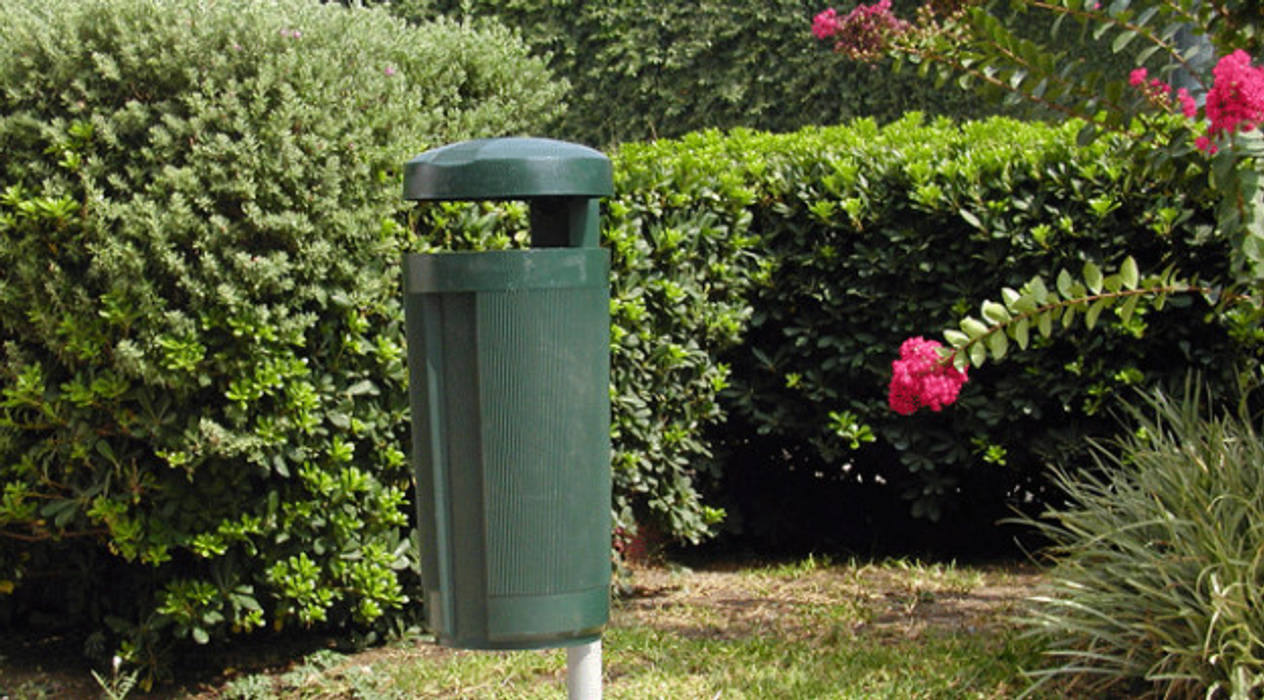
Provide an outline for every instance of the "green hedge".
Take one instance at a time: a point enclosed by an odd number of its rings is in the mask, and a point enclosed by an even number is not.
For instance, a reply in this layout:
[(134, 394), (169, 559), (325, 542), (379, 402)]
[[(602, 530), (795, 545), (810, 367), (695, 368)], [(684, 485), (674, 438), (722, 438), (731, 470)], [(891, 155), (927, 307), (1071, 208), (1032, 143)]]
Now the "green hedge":
[[(840, 124), (859, 117), (872, 117), (885, 124), (912, 110), (966, 120), (1001, 113), (1018, 116), (1032, 111), (1030, 105), (981, 99), (952, 85), (937, 86), (910, 65), (895, 73), (889, 62), (857, 63), (832, 52), (830, 43), (817, 41), (810, 33), (812, 17), (833, 3), (842, 13), (854, 6), (817, 0), (642, 0), (619, 2), (577, 3), (541, 0), (391, 0), (390, 10), (414, 22), (440, 15), (494, 19), (516, 28), (537, 54), (546, 57), (555, 73), (571, 82), (570, 108), (548, 135), (601, 146), (635, 140), (678, 137), (699, 129), (743, 127), (784, 133), (808, 126)], [(1103, 44), (1063, 31), (1060, 40), (1064, 62), (1084, 59), (1120, 76), (1133, 67)], [(1046, 13), (1029, 13), (1020, 19), (1025, 36), (1046, 37), (1054, 18)], [(898, 15), (913, 20), (922, 0), (893, 0)]]
[[(911, 109), (966, 118), (996, 113), (990, 106), (951, 86), (938, 88), (911, 70), (895, 76), (887, 65), (859, 65), (831, 52), (829, 46), (816, 41), (810, 33), (811, 18), (827, 4), (811, 0), (744, 1), (694, 0), (574, 3), (549, 0), (395, 0), (391, 11), (416, 21), (436, 15), (490, 17), (516, 28), (539, 55), (547, 56), (551, 69), (571, 82), (570, 108), (550, 135), (600, 146), (624, 141), (673, 137), (704, 128), (745, 127), (784, 132), (815, 124), (839, 124), (858, 116), (874, 116), (889, 122)], [(899, 0), (895, 3), (910, 17), (919, 2)]]
[(102, 651), (107, 630), (128, 639), (125, 655), (144, 663), (172, 637), (203, 641), (253, 629), (319, 625), (367, 630), (400, 623), (415, 579), (409, 533), (406, 394), (398, 261), (408, 238), (397, 173), (406, 158), (427, 148), (461, 138), (536, 131), (560, 110), (561, 89), (508, 31), (488, 26), (476, 31), (447, 21), (412, 28), (381, 10), (352, 11), (306, 2), (155, 0), (15, 0), (0, 7), (0, 305), (0, 621), (16, 626), (46, 620), (97, 630), (92, 647)]
[[(885, 544), (903, 541), (917, 519), (945, 521), (935, 531), (960, 535), (968, 522), (990, 536), (995, 519), (1028, 497), (1040, 501), (1047, 464), (1082, 446), (1082, 437), (1111, 430), (1102, 414), (1116, 389), (1182, 377), (1190, 365), (1215, 373), (1230, 367), (1236, 351), (1225, 329), (1205, 323), (1202, 303), (1183, 298), (1166, 311), (1084, 333), (1069, 333), (977, 373), (953, 409), (906, 418), (887, 409), (885, 388), (900, 341), (912, 335), (933, 335), (1000, 289), (1092, 259), (1107, 267), (1129, 252), (1147, 266), (1177, 265), (1187, 273), (1210, 275), (1224, 268), (1224, 249), (1206, 237), (1210, 209), (1187, 199), (1180, 182), (1146, 182), (1112, 156), (1107, 142), (1084, 150), (1074, 146), (1075, 124), (1055, 128), (1001, 119), (961, 124), (910, 117), (881, 129), (869, 121), (784, 135), (709, 132), (654, 144), (628, 144), (619, 149), (618, 168), (629, 183), (650, 183), (659, 193), (627, 191), (621, 197), (676, 199), (681, 216), (722, 221), (737, 210), (746, 235), (757, 236), (758, 286), (744, 343), (713, 358), (732, 373), (720, 407), (731, 415), (701, 443), (718, 454), (704, 466), (701, 449), (684, 475), (706, 477), (711, 505), (729, 509), (728, 527), (757, 540), (788, 546), (795, 540), (857, 544), (854, 534)], [(687, 274), (666, 270), (677, 281)]]

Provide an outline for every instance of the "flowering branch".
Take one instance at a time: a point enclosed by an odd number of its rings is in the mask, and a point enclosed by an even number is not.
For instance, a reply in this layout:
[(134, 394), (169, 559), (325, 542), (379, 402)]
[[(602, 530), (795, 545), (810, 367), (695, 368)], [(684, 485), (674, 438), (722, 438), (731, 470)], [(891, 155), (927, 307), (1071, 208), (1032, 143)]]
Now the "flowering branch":
[(1140, 280), (1136, 262), (1129, 256), (1117, 273), (1107, 276), (1091, 261), (1085, 264), (1081, 279), (1076, 279), (1064, 269), (1058, 274), (1055, 290), (1050, 290), (1041, 277), (1035, 276), (1020, 290), (1002, 289), (1002, 302), (984, 301), (981, 310), (982, 319), (968, 315), (959, 322), (959, 329), (945, 329), (944, 334), (952, 349), (952, 363), (961, 368), (968, 363), (979, 367), (990, 358), (998, 362), (1008, 353), (1010, 339), (1022, 349), (1027, 349), (1032, 328), (1046, 338), (1052, 335), (1055, 322), (1069, 328), (1082, 313), (1086, 328), (1094, 328), (1103, 310), (1120, 305), (1116, 312), (1122, 323), (1128, 324), (1142, 298), (1153, 298), (1156, 308), (1161, 308), (1169, 295), (1184, 293), (1212, 296), (1217, 293), (1210, 287), (1173, 279), (1172, 271)]
[(967, 369), (1003, 359), (1008, 353), (1011, 341), (1026, 350), (1034, 331), (1047, 339), (1052, 336), (1056, 324), (1069, 329), (1081, 316), (1086, 327), (1094, 328), (1102, 312), (1113, 307), (1121, 323), (1128, 324), (1143, 299), (1151, 299), (1155, 309), (1161, 309), (1169, 296), (1177, 294), (1199, 294), (1214, 302), (1233, 303), (1256, 301), (1248, 295), (1222, 294), (1213, 287), (1175, 279), (1173, 270), (1141, 279), (1134, 259), (1128, 257), (1115, 274), (1105, 275), (1094, 262), (1085, 263), (1080, 279), (1062, 269), (1052, 290), (1039, 275), (1032, 278), (1019, 290), (1003, 288), (1001, 301), (983, 301), (980, 317), (968, 316), (960, 320), (958, 327), (944, 330), (947, 346), (915, 336), (902, 343), (899, 358), (893, 362), (888, 395), (889, 407), (905, 416), (925, 407), (937, 412), (955, 401), (961, 386), (968, 381)]

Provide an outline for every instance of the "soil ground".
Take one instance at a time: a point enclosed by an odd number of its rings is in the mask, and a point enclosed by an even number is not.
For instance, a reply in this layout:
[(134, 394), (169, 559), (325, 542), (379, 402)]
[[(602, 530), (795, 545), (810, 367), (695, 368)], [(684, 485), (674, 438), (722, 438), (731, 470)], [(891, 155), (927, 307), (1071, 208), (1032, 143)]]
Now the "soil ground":
[[(636, 567), (619, 579), (623, 593), (613, 606), (611, 625), (640, 625), (689, 636), (697, 635), (723, 639), (755, 634), (812, 635), (810, 609), (847, 600), (854, 601), (856, 611), (851, 633), (884, 639), (899, 637), (912, 640), (929, 631), (946, 630), (983, 634), (1001, 625), (1018, 610), (1040, 580), (1037, 569), (1028, 565), (1010, 563), (983, 567), (892, 566), (882, 565), (750, 567), (746, 565), (714, 564), (692, 569), (677, 567)], [(103, 695), (75, 645), (64, 639), (10, 639), (0, 639), (0, 700), (24, 700), (36, 698), (97, 698)], [(251, 639), (222, 651), (211, 651), (179, 681), (148, 694), (133, 693), (132, 698), (218, 698), (225, 682), (251, 673), (282, 674), (298, 665), (311, 652), (334, 645), (329, 638)], [(420, 640), (408, 643), (387, 645), (347, 656), (346, 664), (368, 665), (387, 659), (394, 663), (457, 653)]]

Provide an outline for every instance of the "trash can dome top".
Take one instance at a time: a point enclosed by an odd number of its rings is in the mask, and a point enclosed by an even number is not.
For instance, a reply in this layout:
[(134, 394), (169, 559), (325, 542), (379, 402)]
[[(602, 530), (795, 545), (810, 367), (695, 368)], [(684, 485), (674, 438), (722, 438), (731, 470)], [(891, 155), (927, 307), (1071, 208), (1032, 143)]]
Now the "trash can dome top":
[(599, 151), (573, 143), (541, 138), (494, 138), (461, 142), (426, 151), (407, 162), (404, 171), (404, 198), (410, 200), (479, 200), (526, 199), (540, 197), (600, 197), (613, 195), (612, 169), (609, 159)]

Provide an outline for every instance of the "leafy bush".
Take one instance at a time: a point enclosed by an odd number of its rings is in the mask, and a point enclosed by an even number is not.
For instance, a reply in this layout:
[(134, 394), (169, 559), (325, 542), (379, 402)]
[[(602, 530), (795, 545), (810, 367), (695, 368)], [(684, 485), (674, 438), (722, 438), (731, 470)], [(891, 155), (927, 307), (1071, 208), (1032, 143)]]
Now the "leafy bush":
[[(769, 281), (756, 287), (749, 330), (741, 345), (718, 357), (732, 371), (721, 407), (731, 415), (706, 438), (720, 452), (709, 468), (696, 459), (688, 474), (719, 475), (707, 493), (731, 514), (730, 529), (784, 548), (799, 539), (851, 544), (852, 532), (896, 542), (908, 528), (908, 515), (955, 524), (935, 528), (942, 540), (908, 540), (909, 545), (951, 544), (968, 522), (994, 538), (993, 524), (1017, 500), (1042, 497), (1045, 463), (1073, 448), (1081, 436), (1114, 429), (1098, 412), (1103, 400), (1120, 388), (1198, 367), (1223, 367), (1236, 350), (1226, 330), (1204, 323), (1204, 311), (1184, 298), (1184, 307), (1099, 325), (1098, 332), (1041, 340), (1050, 347), (987, 370), (987, 381), (967, 385), (959, 401), (965, 408), (904, 419), (887, 409), (885, 393), (897, 347), (904, 338), (948, 324), (989, 289), (1020, 285), (1030, 274), (1093, 260), (1106, 264), (1128, 249), (1151, 265), (1176, 264), (1191, 275), (1223, 264), (1224, 248), (1198, 237), (1211, 214), (1185, 197), (1179, 183), (1139, 181), (1112, 159), (1107, 143), (1083, 150), (1074, 145), (1074, 123), (1055, 128), (1000, 119), (960, 125), (911, 117), (881, 129), (870, 121), (785, 135), (710, 132), (653, 144), (626, 144), (619, 149), (618, 168), (657, 168), (673, 174), (682, 159), (707, 184), (677, 205), (724, 221), (727, 208), (746, 216)], [(658, 196), (672, 203), (671, 189)]]
[[(548, 55), (551, 69), (572, 83), (571, 107), (551, 134), (568, 139), (598, 145), (641, 139), (677, 137), (698, 129), (744, 127), (786, 132), (813, 124), (837, 124), (861, 116), (873, 116), (891, 122), (910, 109), (967, 118), (995, 112), (953, 87), (936, 88), (910, 70), (896, 76), (887, 66), (859, 65), (833, 53), (813, 40), (809, 30), (819, 3), (797, 0), (735, 2), (684, 0), (619, 3), (563, 3), (541, 0), (506, 3), (495, 0), (404, 0), (391, 3), (392, 11), (415, 20), (436, 15), (493, 17), (519, 29), (538, 55)], [(912, 12), (915, 2), (896, 2)]]
[(1072, 677), (1093, 696), (1106, 690), (1147, 691), (1166, 697), (1257, 697), (1264, 688), (1264, 509), (1259, 496), (1264, 489), (1264, 444), (1256, 429), (1259, 419), (1244, 408), (1218, 409), (1189, 385), (1180, 399), (1158, 390), (1124, 410), (1129, 435), (1095, 447), (1091, 468), (1068, 466), (1055, 470), (1055, 480), (1064, 497), (1040, 518), (1024, 521), (1049, 537), (1054, 565), (1026, 623), (1046, 641), (1048, 668), (1037, 672), (1038, 677)]
[(751, 208), (758, 196), (758, 162), (711, 135), (691, 135), (664, 149), (630, 145), (614, 154), (616, 198), (608, 203), (603, 234), (612, 252), (612, 400), (616, 525), (627, 528), (638, 522), (654, 522), (669, 536), (696, 543), (712, 534), (724, 513), (702, 502), (699, 493), (712, 452), (704, 434), (706, 427), (724, 421), (718, 395), (729, 385), (729, 367), (719, 360), (723, 352), (739, 343), (751, 317), (754, 287), (770, 282), (771, 261), (759, 255), (760, 238), (752, 229)]
[(386, 13), (299, 2), (144, 0), (21, 0), (0, 7), (0, 149), (0, 444), (0, 599), (7, 622), (109, 623), (135, 662), (173, 636), (202, 643), (235, 632), (300, 625), (381, 626), (401, 620), (414, 557), (409, 540), (406, 400), (397, 263), (407, 239), (396, 171), (409, 156), (441, 142), (536, 129), (557, 114), (560, 89), (505, 29), (471, 30), (446, 21), (410, 28)]
[[(552, 70), (572, 83), (571, 107), (550, 135), (600, 145), (636, 140), (678, 137), (698, 129), (743, 127), (774, 131), (791, 131), (808, 126), (839, 124), (858, 117), (873, 117), (882, 123), (894, 121), (910, 110), (965, 119), (1000, 113), (1015, 115), (1028, 109), (1015, 102), (1002, 106), (975, 99), (950, 84), (937, 86), (918, 76), (920, 65), (893, 72), (891, 62), (870, 65), (851, 61), (814, 40), (810, 32), (812, 17), (828, 3), (811, 0), (723, 2), (719, 0), (650, 0), (620, 3), (565, 3), (548, 0), (392, 0), (390, 10), (414, 22), (441, 14), (456, 17), (492, 17), (518, 29), (537, 54), (547, 56)], [(1064, 40), (1065, 61), (1084, 60), (1120, 75), (1133, 66), (1120, 62), (1105, 44), (1073, 36)], [(1047, 32), (1050, 19), (1029, 15), (1023, 22), (1033, 37)], [(894, 0), (895, 10), (911, 18), (920, 3), (914, 0)]]

